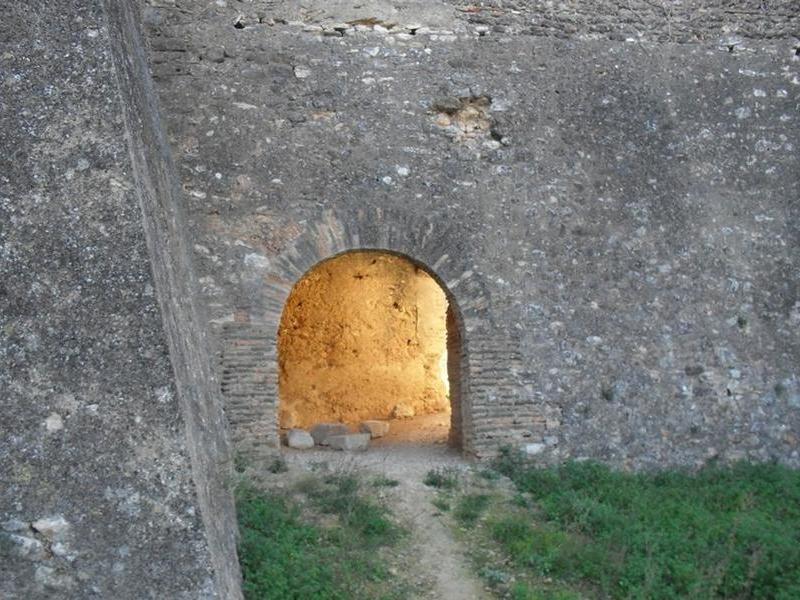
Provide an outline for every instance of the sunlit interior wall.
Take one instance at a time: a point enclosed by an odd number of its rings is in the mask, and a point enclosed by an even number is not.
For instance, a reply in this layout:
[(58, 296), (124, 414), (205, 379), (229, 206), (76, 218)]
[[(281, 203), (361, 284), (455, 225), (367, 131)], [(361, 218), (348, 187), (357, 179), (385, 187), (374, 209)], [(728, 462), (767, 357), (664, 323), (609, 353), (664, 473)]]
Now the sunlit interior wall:
[(297, 283), (285, 305), (278, 340), (279, 361), (280, 421), (281, 427), (308, 427), (320, 422), (337, 421), (352, 423), (369, 418), (389, 418), (398, 404), (420, 414), (449, 411), (446, 345), (446, 321), (447, 301), (444, 291), (432, 277), (406, 259), (387, 253), (371, 251), (347, 253), (319, 264)]

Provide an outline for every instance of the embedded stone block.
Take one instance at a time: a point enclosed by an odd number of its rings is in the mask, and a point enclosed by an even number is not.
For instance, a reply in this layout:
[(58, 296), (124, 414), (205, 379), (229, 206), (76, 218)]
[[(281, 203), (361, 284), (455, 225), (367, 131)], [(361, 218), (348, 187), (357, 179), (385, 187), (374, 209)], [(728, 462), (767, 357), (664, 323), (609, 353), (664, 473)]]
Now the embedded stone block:
[(310, 434), (317, 445), (328, 445), (328, 440), (331, 436), (348, 434), (349, 430), (347, 426), (341, 423), (321, 423), (314, 426), (311, 430)]
[(360, 426), (360, 431), (363, 433), (369, 433), (372, 439), (383, 437), (388, 434), (390, 426), (387, 421), (375, 420), (368, 420), (362, 422)]
[(327, 440), (332, 449), (348, 451), (365, 451), (368, 447), (371, 436), (367, 433), (350, 433), (348, 434), (330, 436)]
[(300, 429), (290, 429), (287, 435), (287, 445), (292, 448), (299, 449), (308, 449), (313, 448), (315, 444), (312, 436), (307, 431)]
[(69, 529), (69, 523), (60, 515), (55, 515), (57, 516), (46, 517), (36, 520), (30, 526), (37, 532), (51, 540), (58, 539), (62, 537)]
[(524, 450), (527, 455), (535, 455), (540, 454), (546, 449), (546, 445), (543, 443), (529, 443), (524, 446)]

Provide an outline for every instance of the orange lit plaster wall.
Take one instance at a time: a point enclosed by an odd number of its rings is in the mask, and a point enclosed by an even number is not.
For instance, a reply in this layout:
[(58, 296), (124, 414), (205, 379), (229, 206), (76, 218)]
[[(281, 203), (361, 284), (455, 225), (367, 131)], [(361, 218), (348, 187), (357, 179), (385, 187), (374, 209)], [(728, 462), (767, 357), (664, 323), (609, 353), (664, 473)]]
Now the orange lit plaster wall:
[(280, 402), (280, 423), (282, 427), (308, 427), (320, 422), (337, 421), (352, 423), (369, 418), (388, 418), (398, 403), (412, 409), (415, 414), (449, 411), (446, 365), (446, 297), (438, 283), (406, 259), (381, 252), (351, 252), (321, 263), (296, 284), (285, 306), (278, 338)]

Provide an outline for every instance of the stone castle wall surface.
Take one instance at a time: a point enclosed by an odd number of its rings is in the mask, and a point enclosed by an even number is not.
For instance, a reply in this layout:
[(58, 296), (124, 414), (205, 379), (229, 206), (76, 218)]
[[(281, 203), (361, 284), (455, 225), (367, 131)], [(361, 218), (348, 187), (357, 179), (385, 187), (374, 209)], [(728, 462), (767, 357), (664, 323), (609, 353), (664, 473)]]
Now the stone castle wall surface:
[(5, 599), (66, 598), (240, 598), (240, 576), (235, 553), (235, 523), (229, 483), (230, 457), (219, 392), (204, 334), (207, 324), (195, 299), (190, 255), (182, 246), (181, 209), (175, 202), (172, 168), (160, 128), (135, 16), (129, 3), (77, 1), (61, 0), (46, 2), (0, 2), (0, 382), (0, 597)]
[(270, 351), (252, 358), (268, 381), (267, 391), (236, 400), (262, 423), (274, 419), (274, 333), (291, 286), (318, 261), (349, 249), (376, 248), (398, 252), (425, 264), (446, 284), (461, 309), (466, 452), (485, 456), (510, 443), (548, 460), (593, 458), (628, 467), (702, 464), (711, 459), (779, 460), (798, 466), (800, 323), (798, 221), (800, 61), (792, 33), (799, 15), (791, 2), (682, 3), (678, 8), (647, 3), (279, 2), (151, 2), (145, 12), (153, 71), (178, 163), (202, 289), (219, 345), (234, 328), (263, 332), (259, 342)]
[[(466, 454), (486, 457), (509, 443), (545, 461), (590, 458), (629, 468), (701, 465), (711, 460), (774, 460), (800, 467), (800, 251), (800, 55), (795, 2), (602, 2), (252, 1), (152, 0), (142, 5), (149, 65), (133, 0), (0, 2), (0, 596), (11, 598), (240, 598), (230, 480), (231, 450), (257, 456), (277, 448), (277, 331), (286, 298), (299, 278), (320, 261), (349, 250), (382, 248), (423, 264), (449, 292), (455, 324), (447, 351), (458, 365), (456, 417)], [(159, 121), (156, 93), (164, 110), (166, 133)]]

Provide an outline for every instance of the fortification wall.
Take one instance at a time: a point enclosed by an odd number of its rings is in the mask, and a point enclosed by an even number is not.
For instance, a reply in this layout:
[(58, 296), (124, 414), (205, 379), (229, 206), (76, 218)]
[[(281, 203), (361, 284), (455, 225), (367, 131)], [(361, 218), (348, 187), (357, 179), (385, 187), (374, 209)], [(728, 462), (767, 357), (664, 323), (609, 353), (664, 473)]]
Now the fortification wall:
[[(724, 7), (693, 3), (662, 10), (650, 3), (539, 3), (322, 3), (220, 3), (200, 9), (200, 4), (152, 5), (147, 15), (154, 71), (179, 164), (204, 294), (213, 321), (222, 329), (238, 315), (262, 330), (273, 331), (290, 286), (318, 260), (351, 247), (375, 247), (404, 252), (438, 272), (467, 311), (463, 343), (468, 359), (465, 380), (471, 451), (485, 455), (507, 442), (549, 459), (591, 457), (633, 467), (702, 463), (711, 458), (798, 461), (799, 350), (798, 243), (798, 59), (792, 29), (798, 18), (790, 3), (729, 3)], [(275, 357), (267, 357), (260, 367), (273, 370)]]
[(185, 248), (172, 168), (149, 81), (135, 14), (127, 2), (93, 2), (62, 0), (30, 3), (6, 2), (0, 9), (0, 355), (0, 596), (7, 599), (62, 598), (240, 598), (240, 576), (235, 553), (235, 522), (229, 484), (230, 457), (217, 384), (204, 337), (207, 321), (196, 302), (190, 256)]
[[(353, 248), (387, 249), (425, 264), (450, 293), (457, 308), (447, 354), (459, 366), (457, 419), (466, 453), (485, 457), (508, 443), (548, 461), (588, 457), (631, 468), (702, 464), (713, 459), (775, 460), (800, 467), (800, 290), (800, 126), (800, 67), (794, 1), (686, 2), (675, 8), (645, 1), (588, 3), (322, 2), (152, 1), (145, 8), (154, 91), (131, 2), (5, 2), (0, 28), (0, 354), (2, 571), (0, 595), (11, 598), (240, 598), (230, 480), (229, 429), (239, 450), (272, 452), (277, 441), (277, 327), (292, 286), (317, 262)], [(155, 90), (165, 107), (169, 139), (159, 124)], [(212, 353), (221, 361), (222, 382), (214, 372)]]

